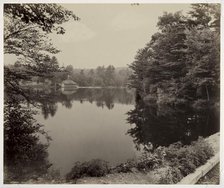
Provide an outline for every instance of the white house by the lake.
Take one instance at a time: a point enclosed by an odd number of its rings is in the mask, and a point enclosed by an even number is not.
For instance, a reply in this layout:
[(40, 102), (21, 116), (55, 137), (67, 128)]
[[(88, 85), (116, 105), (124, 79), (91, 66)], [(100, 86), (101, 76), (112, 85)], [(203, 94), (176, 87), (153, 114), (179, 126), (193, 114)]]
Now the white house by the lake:
[(70, 90), (78, 88), (78, 84), (72, 80), (71, 79), (69, 75), (68, 74), (68, 78), (62, 82), (61, 86), (62, 88), (62, 90)]

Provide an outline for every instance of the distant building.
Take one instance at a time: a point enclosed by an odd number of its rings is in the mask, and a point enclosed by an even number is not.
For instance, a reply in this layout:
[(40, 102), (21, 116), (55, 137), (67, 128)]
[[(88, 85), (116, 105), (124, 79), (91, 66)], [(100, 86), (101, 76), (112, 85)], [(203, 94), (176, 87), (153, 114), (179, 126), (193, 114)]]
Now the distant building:
[(70, 78), (69, 74), (67, 79), (63, 81), (61, 85), (63, 91), (64, 89), (64, 91), (67, 90), (72, 90), (78, 88), (78, 87), (77, 83), (70, 79)]

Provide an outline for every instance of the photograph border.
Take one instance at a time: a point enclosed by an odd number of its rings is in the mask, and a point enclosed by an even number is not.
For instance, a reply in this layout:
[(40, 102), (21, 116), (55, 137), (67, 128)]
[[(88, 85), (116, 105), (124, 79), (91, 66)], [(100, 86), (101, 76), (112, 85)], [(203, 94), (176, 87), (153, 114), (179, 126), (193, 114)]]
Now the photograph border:
[[(223, 2), (220, 0), (208, 0), (204, 1), (200, 0), (96, 0), (53, 0), (54, 1), (46, 0), (31, 0), (33, 1), (28, 0), (24, 1), (24, 0), (11, 1), (7, 0), (0, 1), (0, 10), (1, 12), (0, 17), (0, 21), (1, 27), (0, 25), (1, 42), (0, 47), (1, 53), (0, 58), (1, 62), (0, 71), (1, 71), (0, 76), (0, 91), (1, 93), (0, 102), (2, 106), (0, 113), (1, 119), (0, 118), (1, 123), (0, 136), (0, 154), (1, 152), (0, 159), (0, 187), (38, 187), (36, 188), (43, 187), (85, 187), (105, 187), (103, 186), (112, 187), (165, 187), (169, 186), (189, 188), (193, 186), (206, 187), (220, 187), (224, 185), (224, 165), (223, 161), (224, 157), (223, 150), (224, 142), (223, 133), (224, 129), (222, 125), (224, 121), (223, 110), (223, 98), (224, 94), (223, 85), (223, 73), (224, 69), (223, 64), (224, 53), (223, 36), (224, 31), (223, 30), (223, 23), (224, 19)], [(3, 43), (3, 5), (6, 3), (67, 3), (65, 4), (73, 3), (90, 4), (88, 3), (100, 4), (98, 3), (109, 4), (135, 3), (160, 4), (170, 4), (203, 3), (221, 3), (221, 48), (220, 55), (221, 53), (220, 72), (220, 184), (218, 185), (160, 185), (162, 184), (155, 185), (149, 184), (145, 185), (133, 184), (117, 184), (119, 185), (113, 184), (106, 185), (96, 184), (83, 185), (77, 184), (38, 184), (34, 185), (30, 184), (3, 184), (3, 146), (4, 148), (3, 141), (3, 125), (4, 119), (3, 115), (4, 97), (4, 73), (3, 69), (4, 64)]]

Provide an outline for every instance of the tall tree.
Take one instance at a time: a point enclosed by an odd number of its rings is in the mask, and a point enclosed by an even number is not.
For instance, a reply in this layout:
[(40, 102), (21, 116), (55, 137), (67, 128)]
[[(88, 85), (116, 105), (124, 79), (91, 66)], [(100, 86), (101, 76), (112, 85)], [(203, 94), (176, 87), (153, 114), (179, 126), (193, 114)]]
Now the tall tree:
[[(48, 54), (55, 54), (59, 52), (53, 45), (47, 34), (51, 32), (55, 31), (59, 34), (63, 34), (65, 32), (64, 28), (59, 25), (71, 19), (78, 20), (78, 17), (72, 12), (67, 10), (61, 6), (57, 4), (4, 4), (4, 54), (12, 54), (18, 56), (18, 62), (26, 67), (26, 69), (21, 69), (15, 73), (15, 71), (11, 71), (5, 66), (5, 87), (9, 87), (16, 90), (18, 89), (18, 83), (15, 83), (15, 81), (8, 79), (13, 77), (16, 79), (20, 79), (22, 74), (24, 79), (24, 75), (30, 76), (31, 75), (38, 74), (44, 70), (43, 66), (49, 67), (51, 60)], [(14, 82), (16, 85), (13, 85)]]
[[(181, 12), (173, 13), (175, 14), (165, 13), (159, 19), (157, 25), (159, 29), (159, 32), (153, 35), (150, 42), (142, 49), (138, 51), (135, 60), (130, 66), (133, 71), (131, 78), (131, 87), (137, 88), (137, 93), (143, 98), (156, 102), (157, 104), (164, 103), (171, 105), (181, 104), (182, 103), (193, 102), (206, 97), (208, 102), (212, 98), (216, 97), (217, 100), (219, 85), (219, 66), (220, 62), (219, 55), (220, 27), (219, 29), (220, 15), (220, 4), (194, 4), (187, 16), (183, 16)], [(204, 94), (199, 95), (200, 91)]]

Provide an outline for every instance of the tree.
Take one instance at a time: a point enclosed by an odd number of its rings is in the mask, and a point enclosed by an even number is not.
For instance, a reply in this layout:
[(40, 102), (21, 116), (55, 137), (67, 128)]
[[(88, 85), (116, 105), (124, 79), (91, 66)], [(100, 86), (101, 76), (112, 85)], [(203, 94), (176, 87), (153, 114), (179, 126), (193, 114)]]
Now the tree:
[[(220, 36), (219, 32), (220, 10), (220, 6), (217, 4), (212, 5), (208, 4), (193, 4), (192, 11), (188, 12), (188, 16), (183, 16), (181, 12), (173, 13), (175, 14), (165, 13), (160, 17), (157, 24), (159, 31), (152, 36), (151, 40), (145, 47), (138, 51), (134, 61), (130, 66), (133, 72), (130, 78), (131, 82), (131, 86), (137, 90), (137, 96), (158, 104), (164, 103), (169, 105), (188, 104), (188, 102), (193, 102), (192, 104), (200, 98), (203, 99), (205, 95), (208, 101), (216, 96), (216, 100), (218, 99), (216, 94), (219, 89), (219, 44)], [(199, 96), (197, 91), (201, 88), (204, 88), (202, 92), (207, 94)]]
[(20, 34), (24, 31), (28, 30), (32, 27), (37, 26), (42, 29), (42, 30), (47, 32), (51, 32), (55, 30), (59, 33), (63, 34), (66, 31), (60, 25), (65, 22), (71, 20), (69, 19), (79, 20), (79, 19), (73, 12), (68, 10), (57, 4), (43, 4), (39, 3), (41, 4), (4, 4), (4, 14), (6, 15), (10, 15), (15, 19), (17, 19), (27, 24), (27, 27), (21, 28), (17, 28), (12, 32), (11, 32), (4, 36), (5, 40), (14, 35), (16, 35)]
[(205, 27), (209, 27), (209, 22), (211, 21), (211, 17), (209, 13), (209, 6), (210, 6), (209, 4), (205, 4), (201, 3), (202, 4), (194, 4), (190, 5), (193, 7), (191, 7), (192, 9), (189, 13), (191, 16), (193, 20), (196, 25), (201, 25)]
[(133, 72), (131, 76), (130, 77), (130, 87), (132, 87), (138, 90), (139, 93), (142, 93), (144, 91), (143, 84), (143, 80), (145, 76), (145, 71), (148, 66), (148, 59), (150, 56), (150, 54), (148, 54), (148, 49), (146, 46), (145, 48), (138, 50), (136, 57), (135, 55), (135, 60), (130, 66), (129, 64), (129, 68), (133, 70)]
[(108, 86), (113, 86), (114, 84), (115, 74), (115, 70), (114, 66), (110, 65), (106, 68), (105, 73), (105, 77), (106, 81), (105, 79), (105, 84)]
[(67, 67), (66, 65), (65, 71), (66, 71), (70, 74), (72, 74), (74, 70), (73, 66), (72, 65), (68, 65)]
[(194, 22), (194, 25), (197, 26), (209, 28), (215, 28), (219, 33), (220, 27), (220, 20), (221, 8), (220, 4), (205, 4), (202, 3), (198, 4), (192, 4), (192, 10), (188, 12), (191, 17), (191, 22)]
[[(60, 51), (54, 47), (47, 34), (51, 32), (55, 31), (59, 34), (63, 34), (65, 30), (59, 25), (71, 19), (78, 20), (74, 13), (65, 9), (61, 6), (56, 4), (4, 4), (4, 54), (12, 54), (18, 56), (18, 62), (27, 67), (24, 69), (20, 69), (20, 71), (14, 70), (15, 71), (5, 70), (5, 87), (10, 87), (11, 89), (18, 90), (19, 85), (18, 84), (13, 81), (8, 79), (14, 77), (14, 79), (19, 79), (23, 74), (23, 78), (31, 76), (36, 74), (38, 75), (43, 72), (50, 72), (53, 67), (54, 71), (58, 67), (54, 57), (52, 61), (49, 54), (55, 54)], [(17, 84), (18, 85), (13, 85), (13, 83)]]
[[(4, 111), (4, 170), (5, 174), (4, 181), (10, 183), (13, 181), (26, 181), (37, 176), (41, 177), (45, 175), (51, 165), (48, 159), (47, 147), (51, 139), (42, 127), (43, 125), (36, 123), (33, 117), (34, 112), (28, 108), (26, 108), (20, 104), (18, 100), (12, 100), (7, 98), (5, 102)], [(39, 141), (39, 137), (40, 135), (47, 140), (47, 144), (44, 144)]]
[(205, 28), (206, 29), (200, 30), (193, 29), (187, 33), (187, 39), (186, 43), (188, 47), (187, 61), (188, 63), (188, 72), (186, 76), (187, 78), (192, 80), (192, 84), (197, 92), (198, 91), (201, 90), (203, 93), (195, 97), (203, 99), (206, 98), (207, 101), (210, 101), (211, 97), (215, 97), (219, 90), (219, 83), (220, 61), (219, 36), (215, 33), (210, 30)]
[(78, 75), (78, 79), (81, 86), (85, 86), (88, 85), (86, 76), (84, 72), (84, 69), (81, 69)]
[[(48, 141), (50, 139), (40, 124), (36, 123), (33, 117), (34, 116), (34, 112), (31, 108), (21, 104), (24, 97), (29, 103), (32, 96), (19, 85), (20, 79), (30, 79), (31, 76), (46, 73), (50, 73), (58, 68), (58, 63), (55, 57), (51, 58), (50, 54), (55, 54), (60, 51), (54, 47), (47, 35), (50, 32), (56, 31), (59, 34), (63, 34), (65, 30), (59, 25), (73, 18), (77, 21), (77, 17), (72, 12), (65, 9), (59, 5), (53, 4), (4, 4), (4, 53), (18, 56), (18, 60), (14, 68), (4, 67), (4, 89), (5, 93), (4, 102), (4, 154), (5, 174), (10, 176), (5, 178), (5, 180), (13, 181), (17, 180), (22, 181), (27, 180), (36, 176), (40, 177), (47, 173), (48, 170), (51, 165), (47, 159), (48, 155), (47, 150), (48, 144), (41, 144), (39, 141), (39, 135), (44, 135)], [(52, 106), (49, 111), (53, 116), (56, 111), (56, 106)]]
[(59, 68), (59, 64), (57, 59), (54, 55), (51, 59), (50, 64), (52, 71), (57, 71)]
[(96, 69), (96, 74), (97, 76), (96, 81), (96, 85), (105, 86), (105, 77), (106, 79), (105, 72), (105, 67), (103, 66), (98, 66)]
[(187, 56), (187, 66), (188, 68), (186, 76), (186, 80), (191, 80), (191, 84), (195, 91), (195, 98), (194, 105), (198, 106), (198, 101), (205, 101), (214, 103), (214, 101), (219, 101), (220, 67), (220, 4), (195, 4), (197, 5), (192, 5), (194, 10), (190, 12), (191, 18), (197, 21), (197, 26), (186, 31), (186, 44), (188, 49)]

